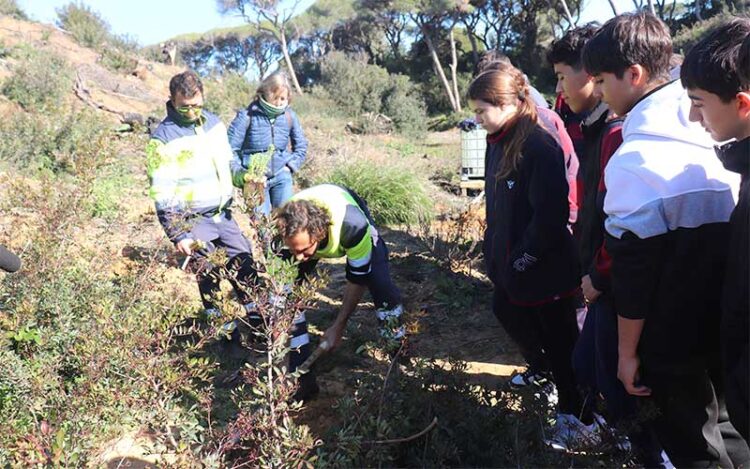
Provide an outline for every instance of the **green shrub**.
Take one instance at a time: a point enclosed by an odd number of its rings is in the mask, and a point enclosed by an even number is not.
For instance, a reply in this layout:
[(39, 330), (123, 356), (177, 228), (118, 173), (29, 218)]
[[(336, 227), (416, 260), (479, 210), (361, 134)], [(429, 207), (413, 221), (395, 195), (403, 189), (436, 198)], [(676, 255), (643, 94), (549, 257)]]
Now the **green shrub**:
[(102, 49), (99, 61), (106, 69), (119, 73), (133, 72), (138, 63), (137, 59), (127, 52), (121, 49), (114, 47), (106, 47)]
[(19, 6), (17, 0), (0, 0), (0, 15), (6, 15), (11, 16), (17, 19), (27, 20), (29, 18), (27, 16)]
[(383, 114), (391, 120), (396, 130), (406, 133), (420, 133), (426, 129), (425, 114), (425, 107), (418, 93), (418, 89), (404, 75), (389, 75), (385, 69), (378, 66), (368, 64), (360, 57), (353, 57), (340, 52), (331, 52), (324, 57), (321, 64), (321, 82), (331, 98), (345, 113), (355, 118), (357, 129), (364, 133), (377, 133), (388, 129), (380, 124), (376, 114)]
[(432, 214), (432, 203), (426, 193), (423, 183), (413, 173), (401, 167), (376, 165), (364, 162), (355, 162), (338, 168), (329, 175), (325, 182), (343, 185), (350, 188), (360, 195), (367, 203), (376, 223), (385, 225), (398, 224), (412, 224), (430, 218)]
[(54, 106), (60, 106), (72, 86), (72, 71), (65, 60), (61, 57), (50, 52), (28, 48), (21, 48), (17, 53), (19, 59), (11, 75), (3, 84), (2, 93), (10, 99), (18, 103), (26, 109), (39, 109)]
[(392, 83), (392, 87), (389, 91), (384, 100), (383, 113), (392, 119), (395, 127), (399, 132), (415, 136), (419, 136), (425, 132), (427, 127), (427, 117), (424, 103), (417, 93), (417, 87), (412, 84), (406, 76), (402, 75), (394, 75)]
[(125, 188), (132, 187), (135, 183), (133, 177), (118, 166), (114, 166), (104, 169), (103, 174), (100, 174), (94, 182), (92, 188), (91, 198), (89, 199), (91, 215), (109, 221), (115, 220), (120, 213), (122, 205), (125, 201), (122, 198)]
[(204, 83), (205, 105), (206, 109), (220, 116), (227, 123), (233, 118), (235, 113), (239, 110), (247, 107), (252, 100), (254, 99), (257, 87), (242, 76), (235, 73), (228, 73), (219, 77), (207, 80)]
[(703, 21), (698, 22), (689, 27), (684, 26), (673, 36), (673, 44), (674, 50), (681, 54), (685, 54), (710, 30), (731, 17), (729, 14), (720, 14)]
[(92, 9), (88, 6), (82, 3), (72, 2), (63, 7), (56, 9), (58, 18), (57, 23), (59, 27), (69, 32), (78, 43), (86, 47), (98, 48), (110, 38), (110, 27), (100, 14)]
[(51, 110), (43, 113), (15, 113), (0, 122), (0, 138), (4, 142), (0, 147), (0, 161), (5, 161), (18, 168), (28, 169), (33, 171), (43, 169), (58, 173), (66, 173), (75, 175), (89, 172), (94, 165), (98, 165), (112, 155), (112, 150), (109, 144), (109, 129), (93, 111), (87, 110), (79, 111)]

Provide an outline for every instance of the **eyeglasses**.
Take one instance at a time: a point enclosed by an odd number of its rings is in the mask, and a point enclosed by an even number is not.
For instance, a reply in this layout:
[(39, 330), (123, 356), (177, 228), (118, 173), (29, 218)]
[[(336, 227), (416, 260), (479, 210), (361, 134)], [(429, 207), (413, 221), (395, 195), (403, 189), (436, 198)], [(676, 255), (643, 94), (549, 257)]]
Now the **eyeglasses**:
[(181, 114), (186, 114), (191, 111), (195, 110), (196, 111), (202, 110), (203, 108), (203, 104), (196, 104), (192, 105), (186, 105), (174, 108)]

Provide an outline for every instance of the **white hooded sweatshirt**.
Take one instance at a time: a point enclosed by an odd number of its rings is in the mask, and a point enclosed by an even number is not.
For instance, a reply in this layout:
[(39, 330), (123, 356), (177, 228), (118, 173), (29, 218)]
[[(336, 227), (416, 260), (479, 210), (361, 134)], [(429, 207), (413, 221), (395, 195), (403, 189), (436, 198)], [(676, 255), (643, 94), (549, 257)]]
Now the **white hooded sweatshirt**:
[(608, 233), (619, 239), (628, 230), (642, 239), (660, 235), (679, 228), (694, 228), (705, 224), (728, 221), (735, 204), (739, 182), (738, 175), (725, 170), (715, 154), (710, 136), (700, 125), (689, 121), (690, 100), (678, 80), (665, 86), (636, 104), (625, 119), (622, 131), (623, 143), (611, 158), (605, 170), (605, 182), (607, 190), (603, 209), (608, 216), (605, 226)]

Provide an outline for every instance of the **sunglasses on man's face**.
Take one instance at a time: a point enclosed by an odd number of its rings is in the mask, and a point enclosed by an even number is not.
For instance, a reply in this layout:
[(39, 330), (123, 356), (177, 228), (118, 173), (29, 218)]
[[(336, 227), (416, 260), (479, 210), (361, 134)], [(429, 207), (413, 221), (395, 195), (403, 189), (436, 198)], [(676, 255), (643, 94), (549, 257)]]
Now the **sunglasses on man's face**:
[(186, 105), (178, 107), (176, 107), (177, 112), (181, 113), (182, 114), (186, 114), (191, 111), (195, 111), (202, 110), (203, 106), (203, 104), (196, 104), (194, 105)]

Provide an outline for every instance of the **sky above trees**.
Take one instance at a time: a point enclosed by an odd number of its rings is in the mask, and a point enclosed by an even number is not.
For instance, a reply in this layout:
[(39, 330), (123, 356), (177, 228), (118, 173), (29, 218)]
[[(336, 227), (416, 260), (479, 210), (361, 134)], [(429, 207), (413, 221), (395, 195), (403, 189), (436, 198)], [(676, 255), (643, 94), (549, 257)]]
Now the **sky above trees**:
[[(83, 3), (98, 11), (111, 26), (114, 34), (126, 34), (135, 38), (142, 45), (155, 44), (180, 34), (206, 31), (211, 29), (244, 24), (242, 18), (221, 15), (217, 10), (215, 0), (84, 0)], [(68, 4), (71, 0), (18, 0), (19, 6), (35, 20), (47, 23), (54, 23), (56, 18), (56, 9)], [(613, 15), (607, 0), (588, 0), (580, 18), (582, 22), (597, 20), (603, 23)], [(615, 0), (616, 6), (622, 11), (633, 10), (633, 0)], [(314, 3), (314, 0), (302, 0), (301, 5), (304, 8)]]

